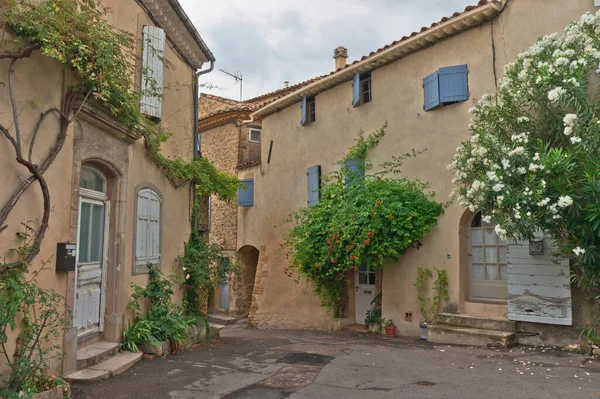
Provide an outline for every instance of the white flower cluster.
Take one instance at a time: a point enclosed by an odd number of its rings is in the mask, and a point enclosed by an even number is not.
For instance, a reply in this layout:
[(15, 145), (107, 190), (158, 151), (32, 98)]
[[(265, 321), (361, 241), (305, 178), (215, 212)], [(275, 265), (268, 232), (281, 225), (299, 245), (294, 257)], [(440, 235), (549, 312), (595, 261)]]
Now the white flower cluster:
[(580, 256), (584, 254), (585, 253), (585, 249), (582, 248), (578, 246), (579, 247), (577, 247), (572, 251), (576, 254), (574, 255)]
[[(568, 25), (563, 32), (545, 36), (505, 67), (504, 77), (499, 81), (497, 95), (484, 95), (476, 106), (468, 110), (472, 115), (470, 140), (458, 148), (448, 169), (454, 173), (453, 181), (457, 186), (453, 193), (461, 205), (473, 211), (482, 210), (485, 221), (499, 221), (495, 231), (503, 238), (529, 232), (565, 216), (564, 210), (574, 203), (568, 187), (561, 189), (555, 184), (547, 184), (546, 180), (555, 178), (556, 154), (568, 147), (570, 151), (582, 151), (585, 146), (570, 146), (588, 140), (589, 113), (579, 112), (576, 104), (586, 97), (590, 69), (600, 69), (600, 11), (596, 15), (586, 14), (579, 20)], [(539, 118), (546, 112), (564, 116), (560, 125), (556, 126), (553, 118)], [(555, 135), (555, 131), (561, 131), (565, 134)]]

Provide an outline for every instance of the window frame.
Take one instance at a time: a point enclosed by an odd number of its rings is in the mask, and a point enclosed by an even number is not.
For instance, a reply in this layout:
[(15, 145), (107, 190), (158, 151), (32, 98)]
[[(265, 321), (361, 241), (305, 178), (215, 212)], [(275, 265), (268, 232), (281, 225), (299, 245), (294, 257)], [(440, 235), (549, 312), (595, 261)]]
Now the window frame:
[(310, 97), (307, 97), (306, 102), (306, 121), (305, 125), (316, 122), (316, 100), (314, 96)]
[[(248, 129), (248, 142), (255, 143), (261, 143), (262, 141), (262, 128), (250, 127)], [(257, 131), (259, 134), (259, 140), (252, 140), (252, 131)]]
[[(163, 239), (163, 196), (156, 186), (147, 182), (139, 184), (135, 189), (134, 216), (133, 245), (132, 257), (133, 275), (149, 273), (147, 265), (150, 263), (156, 266), (160, 269), (162, 268), (162, 258), (163, 253), (162, 249)], [(139, 210), (139, 195), (145, 191), (150, 191), (157, 197), (159, 204), (158, 235), (158, 257), (152, 260), (148, 258), (140, 260), (137, 255), (137, 248), (139, 218), (138, 214)]]
[[(364, 73), (366, 74), (361, 74), (359, 78), (359, 86), (360, 100), (358, 105), (362, 105), (367, 103), (372, 102), (372, 84), (371, 73)], [(364, 83), (368, 84), (368, 90), (364, 90)], [(366, 102), (365, 99), (365, 94), (368, 94), (368, 99)]]

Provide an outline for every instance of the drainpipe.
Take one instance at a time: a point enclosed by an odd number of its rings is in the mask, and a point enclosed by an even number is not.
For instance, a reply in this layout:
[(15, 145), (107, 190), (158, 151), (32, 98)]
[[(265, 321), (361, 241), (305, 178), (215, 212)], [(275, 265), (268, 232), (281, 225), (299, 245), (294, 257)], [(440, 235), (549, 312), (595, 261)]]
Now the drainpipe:
[[(199, 111), (198, 107), (199, 87), (198, 81), (200, 76), (211, 72), (214, 68), (215, 60), (211, 59), (209, 68), (205, 70), (199, 70), (194, 73), (193, 92), (193, 159), (195, 160), (201, 157), (201, 151), (198, 133), (198, 123)], [(198, 213), (193, 210), (192, 221), (193, 234), (196, 234), (198, 230)], [(192, 182), (192, 203), (193, 205), (197, 195), (196, 190), (196, 178)]]

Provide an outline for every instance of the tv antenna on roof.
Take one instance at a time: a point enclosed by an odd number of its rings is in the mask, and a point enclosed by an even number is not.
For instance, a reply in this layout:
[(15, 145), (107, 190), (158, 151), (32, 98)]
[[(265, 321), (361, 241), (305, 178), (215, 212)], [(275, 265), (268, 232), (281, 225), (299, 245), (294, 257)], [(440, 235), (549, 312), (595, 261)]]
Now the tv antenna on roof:
[(220, 69), (221, 72), (226, 74), (234, 78), (235, 82), (240, 84), (240, 102), (242, 101), (243, 85), (243, 77), (241, 73), (242, 72), (231, 73), (222, 69)]

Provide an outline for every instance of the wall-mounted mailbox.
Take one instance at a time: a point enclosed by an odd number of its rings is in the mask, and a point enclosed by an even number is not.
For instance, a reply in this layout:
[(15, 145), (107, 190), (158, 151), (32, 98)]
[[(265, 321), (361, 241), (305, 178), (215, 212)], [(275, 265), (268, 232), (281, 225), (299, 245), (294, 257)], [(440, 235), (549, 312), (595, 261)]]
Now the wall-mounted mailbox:
[(538, 238), (534, 239), (529, 240), (529, 254), (532, 256), (542, 256), (544, 253), (543, 238)]
[(56, 270), (56, 272), (71, 272), (76, 270), (76, 244), (68, 243), (57, 243)]

